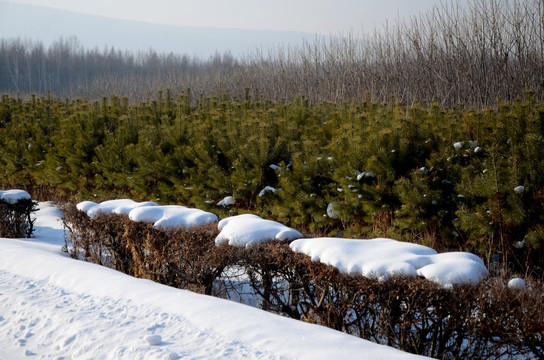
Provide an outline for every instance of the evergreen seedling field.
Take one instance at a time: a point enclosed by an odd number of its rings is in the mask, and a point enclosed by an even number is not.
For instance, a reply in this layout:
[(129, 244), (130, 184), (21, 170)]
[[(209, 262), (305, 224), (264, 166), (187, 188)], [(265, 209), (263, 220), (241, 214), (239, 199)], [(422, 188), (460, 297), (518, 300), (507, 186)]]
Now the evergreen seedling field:
[[(0, 101), (0, 168), (2, 188), (23, 187), (39, 200), (41, 194), (81, 200), (128, 197), (197, 207), (223, 216), (251, 212), (279, 221), (309, 234), (334, 235), (340, 233), (345, 237), (385, 236), (430, 245), (437, 250), (456, 249), (473, 251), (486, 260), (489, 266), (536, 276), (542, 275), (544, 162), (544, 105), (533, 101), (530, 93), (523, 99), (484, 110), (444, 109), (434, 104), (401, 105), (394, 102), (376, 103), (368, 101), (312, 104), (303, 98), (274, 102), (248, 97), (241, 99), (224, 94), (191, 102), (189, 91), (175, 100), (166, 92), (146, 102), (130, 104), (128, 99), (115, 96), (92, 102), (82, 99), (64, 100), (52, 97), (33, 97), (27, 100), (6, 95)], [(235, 203), (232, 207), (216, 205), (227, 196), (233, 196)]]

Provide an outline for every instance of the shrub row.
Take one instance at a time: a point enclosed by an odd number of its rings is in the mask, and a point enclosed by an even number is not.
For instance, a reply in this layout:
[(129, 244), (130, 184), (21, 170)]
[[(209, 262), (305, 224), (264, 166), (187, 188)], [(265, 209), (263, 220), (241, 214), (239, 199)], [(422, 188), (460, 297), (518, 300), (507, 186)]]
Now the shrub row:
[(0, 200), (0, 237), (9, 238), (21, 238), (25, 237), (28, 238), (32, 237), (34, 220), (31, 216), (31, 213), (36, 210), (36, 202), (30, 199), (21, 199), (13, 204), (4, 200)]
[(286, 316), (322, 325), (414, 353), (441, 358), (502, 358), (512, 356), (523, 356), (527, 358), (544, 358), (542, 343), (544, 336), (544, 292), (541, 284), (519, 291), (509, 290), (499, 278), (491, 278), (477, 286), (458, 286), (448, 290), (421, 278), (394, 278), (385, 282), (346, 276), (333, 267), (311, 261), (308, 256), (293, 252), (286, 243), (268, 242), (249, 248), (237, 248), (226, 245), (217, 248), (214, 241), (218, 233), (216, 224), (196, 228), (178, 229), (166, 232), (153, 229), (152, 225), (130, 221), (126, 216), (104, 213), (92, 219), (69, 203), (65, 208), (65, 223), (68, 230), (66, 242), (72, 256), (109, 266), (131, 275), (156, 281), (173, 286), (257, 305), (263, 309)]

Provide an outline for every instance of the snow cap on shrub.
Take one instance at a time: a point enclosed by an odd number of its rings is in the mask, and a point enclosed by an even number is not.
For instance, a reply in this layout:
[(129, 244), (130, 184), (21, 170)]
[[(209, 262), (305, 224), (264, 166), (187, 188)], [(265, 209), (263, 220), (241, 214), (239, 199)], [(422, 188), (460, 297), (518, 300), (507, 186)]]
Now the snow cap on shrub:
[(221, 231), (215, 241), (217, 246), (226, 243), (232, 246), (243, 247), (250, 247), (258, 243), (270, 240), (288, 241), (304, 237), (301, 233), (278, 222), (263, 219), (257, 215), (247, 214), (243, 214), (223, 219), (218, 223), (218, 227)]
[(157, 204), (153, 202), (137, 202), (133, 200), (129, 199), (117, 199), (115, 200), (110, 200), (102, 202), (98, 204), (91, 201), (87, 201), (81, 202), (76, 205), (77, 209), (86, 213), (89, 217), (94, 218), (100, 213), (112, 213), (122, 215), (128, 215), (131, 210), (138, 207), (145, 206), (156, 206)]
[(473, 254), (461, 252), (438, 254), (435, 250), (421, 245), (382, 238), (377, 239), (365, 240), (334, 238), (297, 239), (289, 245), (292, 250), (310, 256), (312, 260), (336, 267), (343, 273), (354, 276), (358, 274), (371, 279), (386, 280), (392, 276), (422, 276), (445, 287), (449, 287), (453, 284), (472, 284), (477, 283), (487, 276), (488, 272), (482, 260)]
[(199, 209), (189, 208), (183, 206), (172, 205), (168, 206), (145, 206), (134, 208), (129, 214), (129, 218), (134, 221), (139, 222), (154, 223), (154, 228), (164, 230), (175, 228), (199, 226), (217, 222), (218, 220), (216, 215)]
[(29, 193), (23, 190), (13, 189), (14, 190), (10, 190), (0, 191), (0, 200), (2, 200), (10, 204), (15, 204), (21, 200), (31, 200), (31, 197)]

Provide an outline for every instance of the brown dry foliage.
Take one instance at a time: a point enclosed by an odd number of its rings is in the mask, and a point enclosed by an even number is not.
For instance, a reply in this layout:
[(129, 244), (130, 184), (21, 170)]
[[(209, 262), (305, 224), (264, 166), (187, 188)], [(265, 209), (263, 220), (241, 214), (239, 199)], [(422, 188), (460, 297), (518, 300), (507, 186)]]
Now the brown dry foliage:
[(74, 204), (69, 204), (64, 207), (65, 225), (68, 230), (67, 246), (69, 243), (71, 255), (75, 258), (82, 256), (89, 261), (108, 266), (133, 276), (148, 279), (179, 288), (185, 288), (202, 293), (211, 294), (215, 279), (221, 275), (228, 256), (213, 244), (218, 232), (216, 224), (190, 228), (180, 228), (167, 232), (155, 229), (152, 224), (130, 221), (127, 216), (112, 214), (100, 214), (92, 219), (82, 212), (77, 210)]

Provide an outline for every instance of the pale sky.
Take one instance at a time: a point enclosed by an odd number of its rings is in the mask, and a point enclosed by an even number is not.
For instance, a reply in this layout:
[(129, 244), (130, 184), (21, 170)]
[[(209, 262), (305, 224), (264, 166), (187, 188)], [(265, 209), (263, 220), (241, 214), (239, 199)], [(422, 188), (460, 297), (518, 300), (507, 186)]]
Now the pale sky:
[(329, 35), (351, 32), (371, 31), (376, 27), (381, 28), (386, 21), (393, 23), (399, 18), (414, 16), (431, 9), (435, 5), (440, 5), (441, 0), (94, 0), (90, 1), (78, 0), (8, 0), (14, 2), (53, 7), (78, 12), (117, 18), (172, 25), (230, 28), (297, 31)]

